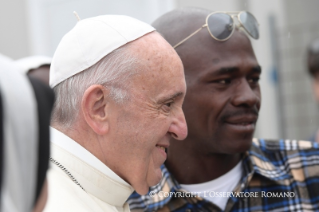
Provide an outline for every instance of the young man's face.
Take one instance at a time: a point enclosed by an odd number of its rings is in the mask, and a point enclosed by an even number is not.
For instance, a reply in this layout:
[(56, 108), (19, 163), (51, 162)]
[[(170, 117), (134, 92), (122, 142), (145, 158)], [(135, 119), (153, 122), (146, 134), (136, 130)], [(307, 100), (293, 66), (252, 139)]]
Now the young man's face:
[(257, 61), (250, 42), (243, 32), (236, 31), (230, 39), (224, 42), (220, 42), (213, 39), (206, 30), (202, 30), (197, 35), (197, 41), (189, 41), (185, 42), (184, 47), (178, 50), (184, 64), (187, 87), (187, 93), (183, 107), (189, 130), (188, 138), (196, 141), (196, 149), (200, 152), (209, 154), (209, 153), (232, 154), (246, 151), (250, 147), (257, 120), (261, 102), (261, 96), (259, 84), (259, 78), (261, 73), (261, 69)]

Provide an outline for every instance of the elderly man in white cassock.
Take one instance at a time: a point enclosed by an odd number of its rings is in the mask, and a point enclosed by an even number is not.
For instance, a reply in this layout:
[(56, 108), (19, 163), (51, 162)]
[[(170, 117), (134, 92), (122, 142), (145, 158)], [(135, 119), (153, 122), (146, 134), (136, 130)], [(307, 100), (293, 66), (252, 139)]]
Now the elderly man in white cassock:
[(149, 191), (149, 187), (158, 183), (162, 177), (160, 167), (166, 159), (166, 150), (169, 145), (170, 136), (182, 141), (187, 136), (187, 127), (182, 109), (182, 105), (186, 90), (182, 63), (173, 48), (149, 25), (127, 16), (105, 15), (79, 21), (74, 28), (63, 37), (53, 57), (50, 73), (50, 84), (54, 89), (56, 96), (56, 102), (52, 113), (51, 168), (48, 176), (49, 182), (49, 195), (47, 205), (44, 211), (60, 211), (76, 212), (87, 211), (93, 212), (112, 211), (130, 211), (126, 200), (135, 189), (140, 194), (145, 194)]

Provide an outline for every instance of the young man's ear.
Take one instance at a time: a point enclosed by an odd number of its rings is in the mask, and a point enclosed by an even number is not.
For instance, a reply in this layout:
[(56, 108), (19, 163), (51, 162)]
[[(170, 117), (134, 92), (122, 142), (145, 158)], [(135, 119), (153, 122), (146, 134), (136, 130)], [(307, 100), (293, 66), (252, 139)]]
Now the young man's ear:
[(89, 126), (91, 127), (94, 132), (100, 135), (106, 134), (107, 133), (109, 129), (108, 116), (107, 108), (109, 105), (108, 98), (109, 90), (103, 86), (101, 85), (92, 85), (85, 91), (83, 97), (82, 96), (81, 108), (84, 118)]

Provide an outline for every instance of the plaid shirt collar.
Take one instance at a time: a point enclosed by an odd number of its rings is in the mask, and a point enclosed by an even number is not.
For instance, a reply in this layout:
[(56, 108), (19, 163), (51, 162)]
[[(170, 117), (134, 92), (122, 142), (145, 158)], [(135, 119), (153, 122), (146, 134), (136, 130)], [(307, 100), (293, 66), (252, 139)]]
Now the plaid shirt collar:
[[(246, 188), (254, 175), (260, 175), (272, 181), (277, 184), (287, 186), (294, 177), (284, 169), (284, 161), (287, 161), (287, 158), (277, 158), (273, 155), (271, 150), (281, 151), (294, 150), (299, 150), (311, 148), (318, 148), (318, 144), (316, 143), (304, 141), (295, 141), (284, 140), (269, 142), (266, 143), (264, 139), (253, 139), (252, 145), (249, 151), (245, 152), (243, 158), (243, 177), (234, 190), (234, 192), (239, 192)], [(183, 190), (182, 190), (180, 185), (173, 177), (163, 164), (161, 168), (163, 175), (163, 177), (159, 184), (150, 188), (150, 192), (146, 196), (141, 196), (134, 192), (128, 201), (133, 212), (136, 209), (143, 209), (139, 211), (154, 211), (161, 208), (171, 200), (172, 196), (165, 197), (157, 195), (160, 192), (188, 192)], [(225, 211), (229, 211), (238, 199), (235, 197), (231, 197), (227, 204)], [(188, 201), (196, 202), (198, 201), (209, 202), (199, 197), (188, 198)], [(214, 209), (211, 210), (221, 211), (218, 207), (210, 203)]]

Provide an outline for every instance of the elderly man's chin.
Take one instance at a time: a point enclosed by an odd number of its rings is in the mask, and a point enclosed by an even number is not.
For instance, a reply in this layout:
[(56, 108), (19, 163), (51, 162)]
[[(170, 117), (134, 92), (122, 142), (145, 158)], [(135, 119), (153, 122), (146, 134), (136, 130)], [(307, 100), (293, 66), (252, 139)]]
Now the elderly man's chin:
[(149, 192), (149, 188), (159, 183), (162, 178), (162, 173), (160, 167), (159, 167), (154, 170), (154, 168), (151, 172), (150, 171), (146, 177), (146, 179), (139, 185), (135, 185), (137, 186), (132, 185), (136, 192), (141, 195), (145, 195)]

